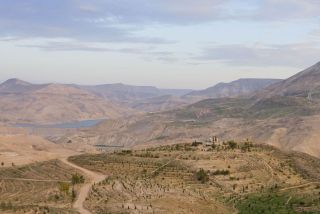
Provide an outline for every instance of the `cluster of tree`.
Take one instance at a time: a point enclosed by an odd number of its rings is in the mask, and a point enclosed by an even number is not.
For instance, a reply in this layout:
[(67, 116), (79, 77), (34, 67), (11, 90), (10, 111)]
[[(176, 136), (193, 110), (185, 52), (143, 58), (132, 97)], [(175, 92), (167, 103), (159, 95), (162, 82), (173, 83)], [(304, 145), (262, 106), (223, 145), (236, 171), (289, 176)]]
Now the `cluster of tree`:
[(168, 145), (162, 146), (154, 148), (149, 148), (145, 150), (150, 151), (191, 151), (195, 149), (196, 148), (192, 148), (197, 146), (197, 145), (193, 143), (194, 144), (190, 143), (178, 143), (180, 144)]
[(147, 151), (147, 152), (139, 154), (135, 154), (135, 156), (145, 158), (159, 158), (160, 157), (159, 154), (152, 154), (151, 152)]

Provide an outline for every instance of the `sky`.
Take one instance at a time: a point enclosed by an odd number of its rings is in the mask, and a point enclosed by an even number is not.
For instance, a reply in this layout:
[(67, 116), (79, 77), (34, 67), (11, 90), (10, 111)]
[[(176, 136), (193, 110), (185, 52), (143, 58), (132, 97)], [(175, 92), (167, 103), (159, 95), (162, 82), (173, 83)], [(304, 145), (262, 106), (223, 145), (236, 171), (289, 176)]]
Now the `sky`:
[(241, 78), (286, 78), (320, 61), (320, 0), (149, 0), (0, 0), (0, 82), (13, 77), (37, 83), (52, 82), (85, 84), (122, 83), (136, 85), (151, 85), (163, 88), (181, 88), (202, 89), (220, 82), (227, 82)]

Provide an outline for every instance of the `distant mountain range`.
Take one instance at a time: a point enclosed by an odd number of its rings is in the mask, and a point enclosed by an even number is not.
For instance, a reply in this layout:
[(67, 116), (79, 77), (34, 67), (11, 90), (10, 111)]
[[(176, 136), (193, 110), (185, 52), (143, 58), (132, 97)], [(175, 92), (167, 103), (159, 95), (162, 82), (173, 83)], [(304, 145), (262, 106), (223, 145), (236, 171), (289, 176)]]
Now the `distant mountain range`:
[(169, 110), (184, 106), (206, 98), (215, 97), (235, 97), (248, 95), (264, 88), (278, 80), (260, 79), (243, 79), (229, 83), (221, 83), (213, 87), (203, 91), (193, 91), (189, 89), (160, 89), (150, 86), (135, 86), (120, 84), (108, 84), (91, 86), (87, 86), (71, 84), (33, 84), (17, 79), (9, 79), (0, 85), (0, 110), (2, 114), (0, 116), (0, 122), (27, 123), (57, 123), (89, 119), (110, 118), (116, 118), (146, 112), (156, 112)]
[(191, 89), (161, 89), (151, 86), (135, 86), (118, 83), (119, 84), (109, 84), (90, 86), (81, 86), (77, 85), (75, 86), (94, 93), (99, 96), (113, 100), (119, 102), (127, 102), (140, 100), (147, 99), (160, 96), (167, 95), (179, 96), (184, 95), (192, 91)]
[(257, 143), (264, 143), (276, 146), (285, 150), (293, 150), (307, 153), (315, 156), (320, 157), (320, 152), (319, 141), (320, 135), (319, 131), (320, 127), (320, 98), (319, 94), (320, 76), (320, 63), (319, 63), (283, 81), (275, 80), (270, 80), (275, 82), (262, 90), (259, 90), (250, 95), (233, 98), (227, 97), (203, 100), (190, 105), (169, 111), (129, 117), (125, 119), (109, 120), (102, 123), (101, 124), (75, 136), (96, 136), (95, 142), (109, 144), (118, 144), (131, 146), (140, 145), (150, 145), (171, 143), (188, 142), (196, 139), (201, 140), (215, 135), (224, 140), (232, 139), (239, 140), (250, 139)]
[(191, 99), (187, 100), (183, 100), (179, 97), (193, 91), (190, 89), (161, 89), (151, 86), (135, 86), (118, 83), (119, 84), (109, 84), (90, 86), (82, 86), (76, 85), (76, 87), (86, 90), (96, 95), (107, 99), (119, 104), (140, 112), (150, 112), (166, 110), (175, 108), (183, 105), (192, 103)]
[(128, 114), (131, 110), (121, 106), (81, 89), (61, 84), (45, 84), (37, 85), (29, 83), (16, 79), (10, 79), (0, 85), (0, 122), (27, 123), (59, 123), (68, 121), (92, 119), (105, 118), (116, 118)]

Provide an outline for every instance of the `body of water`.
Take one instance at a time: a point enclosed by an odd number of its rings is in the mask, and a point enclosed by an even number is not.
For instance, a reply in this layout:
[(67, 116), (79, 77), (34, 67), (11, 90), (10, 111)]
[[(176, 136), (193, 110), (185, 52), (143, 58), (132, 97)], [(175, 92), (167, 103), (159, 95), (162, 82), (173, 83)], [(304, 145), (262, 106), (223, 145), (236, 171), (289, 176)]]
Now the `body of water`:
[(28, 128), (52, 128), (69, 129), (88, 128), (96, 125), (103, 121), (103, 119), (100, 119), (96, 120), (85, 120), (72, 122), (62, 123), (52, 124), (42, 125), (36, 124), (20, 123), (12, 125), (15, 127)]

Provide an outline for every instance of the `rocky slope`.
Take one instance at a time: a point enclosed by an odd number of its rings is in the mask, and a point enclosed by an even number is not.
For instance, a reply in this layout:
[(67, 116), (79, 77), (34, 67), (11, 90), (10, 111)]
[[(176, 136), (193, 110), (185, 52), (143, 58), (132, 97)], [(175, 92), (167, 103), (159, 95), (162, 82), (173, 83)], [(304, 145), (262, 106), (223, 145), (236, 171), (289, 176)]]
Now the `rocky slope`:
[(265, 88), (266, 89), (257, 94), (257, 98), (264, 98), (276, 96), (290, 96), (307, 97), (311, 98), (315, 95), (318, 95), (320, 87), (320, 62), (306, 69), (287, 79)]

